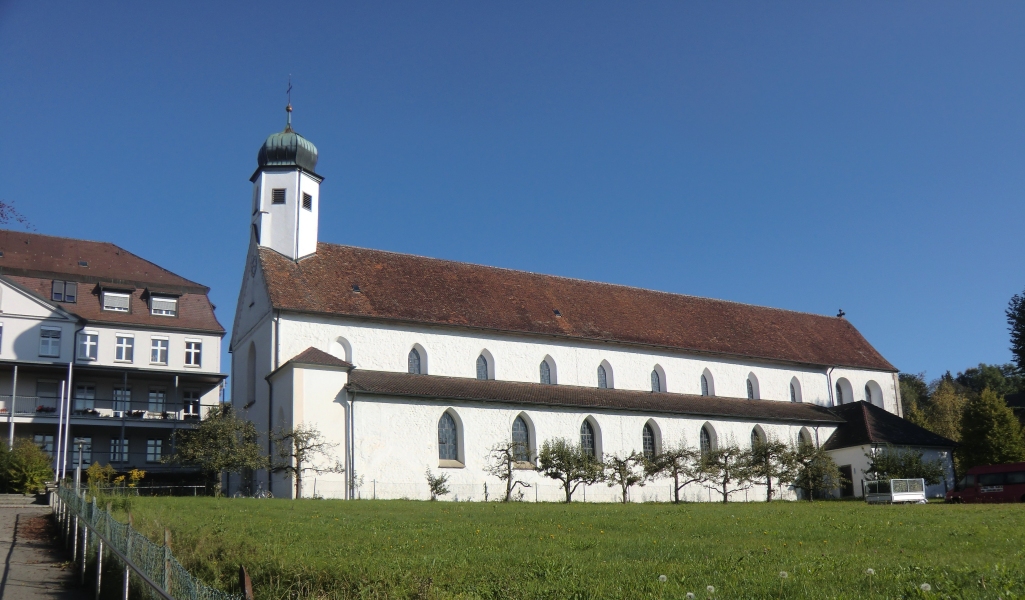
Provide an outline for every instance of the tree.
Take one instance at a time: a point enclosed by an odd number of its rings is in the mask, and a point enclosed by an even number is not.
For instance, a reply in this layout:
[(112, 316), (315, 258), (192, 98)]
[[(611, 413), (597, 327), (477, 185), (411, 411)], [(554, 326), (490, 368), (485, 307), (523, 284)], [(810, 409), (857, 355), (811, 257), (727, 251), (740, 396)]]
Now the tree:
[(650, 480), (663, 475), (672, 478), (674, 483), (674, 503), (680, 503), (680, 490), (687, 485), (703, 481), (699, 462), (700, 454), (698, 450), (688, 447), (683, 440), (677, 446), (666, 449), (652, 459), (645, 461), (644, 468), (645, 474)]
[(766, 501), (771, 502), (773, 495), (773, 480), (781, 481), (792, 478), (791, 473), (795, 467), (792, 454), (788, 445), (778, 440), (768, 440), (755, 443), (752, 448), (750, 461), (751, 477), (756, 483), (763, 483), (766, 487)]
[(824, 450), (811, 444), (803, 443), (790, 449), (791, 457), (795, 467), (787, 481), (781, 481), (803, 490), (808, 500), (812, 501), (816, 493), (822, 494), (826, 492), (840, 488), (846, 481), (835, 462)]
[(980, 393), (987, 388), (995, 392), (1000, 396), (1004, 396), (1025, 390), (1025, 377), (1014, 364), (992, 365), (981, 363), (977, 367), (969, 368), (963, 372), (959, 372), (954, 381), (958, 384), (976, 393)]
[(942, 464), (939, 460), (929, 461), (924, 460), (924, 455), (922, 451), (907, 447), (897, 448), (889, 444), (882, 448), (865, 454), (869, 461), (869, 467), (866, 472), (870, 479), (910, 479), (923, 478), (928, 485), (940, 483), (944, 478), (944, 470)]
[(13, 202), (0, 200), (0, 224), (6, 225), (13, 221), (23, 226), (28, 230), (35, 231), (35, 227), (19, 212), (14, 207)]
[(969, 400), (968, 395), (958, 388), (954, 380), (947, 378), (942, 378), (936, 385), (931, 395), (929, 406), (925, 412), (925, 428), (954, 441), (960, 441), (962, 434), (961, 429), (964, 409)]
[(436, 501), (439, 496), (447, 495), (450, 491), (447, 485), (449, 476), (445, 474), (434, 476), (428, 467), (426, 471), (426, 478), (428, 483), (431, 501)]
[(1009, 302), (1006, 312), (1007, 321), (1010, 334), (1010, 349), (1019, 372), (1025, 373), (1025, 291), (1021, 294), (1015, 294)]
[(961, 443), (956, 451), (959, 461), (959, 468), (966, 469), (974, 466), (1025, 461), (1025, 437), (1021, 425), (1003, 399), (991, 390), (987, 389), (968, 402), (963, 414)]
[(572, 443), (564, 438), (545, 441), (539, 455), (539, 469), (544, 476), (561, 481), (564, 488), (567, 503), (571, 503), (572, 495), (581, 484), (589, 485), (600, 481), (603, 476), (603, 463), (597, 459), (580, 446)]
[(531, 458), (528, 449), (524, 448), (522, 442), (507, 441), (507, 442), (497, 444), (491, 448), (488, 457), (488, 462), (486, 466), (486, 472), (504, 482), (506, 489), (503, 502), (509, 502), (512, 498), (512, 493), (518, 485), (529, 489), (531, 485), (515, 478), (516, 472), (517, 458), (526, 455), (529, 463)]
[(610, 456), (605, 460), (603, 477), (609, 487), (621, 486), (622, 502), (627, 504), (629, 490), (632, 486), (637, 485), (643, 486), (645, 478), (642, 468), (645, 458), (635, 452), (624, 458), (614, 455)]
[(221, 472), (237, 473), (247, 469), (265, 469), (269, 461), (262, 453), (256, 428), (252, 422), (240, 419), (231, 411), (230, 406), (217, 406), (210, 410), (206, 419), (202, 420), (196, 428), (175, 431), (173, 442), (174, 451), (164, 462), (195, 466), (203, 472), (214, 489), (215, 497), (221, 494)]
[(51, 467), (52, 458), (31, 440), (26, 438), (20, 438), (15, 441), (14, 446), (10, 448), (5, 444), (0, 444), (0, 487), (5, 488), (8, 492), (24, 494), (45, 492), (45, 482), (53, 480), (54, 473)]
[(707, 452), (700, 459), (700, 470), (707, 487), (715, 491), (721, 495), (723, 503), (727, 503), (730, 495), (749, 489), (752, 483), (751, 453), (734, 444), (729, 444)]
[(345, 469), (340, 462), (335, 459), (333, 452), (337, 444), (326, 441), (317, 426), (300, 423), (297, 427), (281, 428), (275, 437), (275, 443), (279, 460), (274, 463), (273, 468), (274, 472), (284, 472), (286, 476), (294, 478), (295, 498), (302, 499), (303, 474), (309, 471), (316, 474), (333, 473), (344, 473)]
[(905, 418), (918, 425), (927, 428), (925, 413), (929, 403), (929, 388), (925, 380), (925, 374), (899, 373), (899, 389)]

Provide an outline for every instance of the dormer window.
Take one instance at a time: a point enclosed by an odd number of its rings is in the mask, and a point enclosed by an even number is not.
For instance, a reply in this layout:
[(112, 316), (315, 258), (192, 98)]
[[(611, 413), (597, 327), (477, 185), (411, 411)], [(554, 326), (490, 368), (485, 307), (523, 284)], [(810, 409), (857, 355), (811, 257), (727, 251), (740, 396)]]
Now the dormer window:
[(307, 210), (312, 211), (313, 199), (311, 195), (306, 193), (303, 193), (302, 205), (303, 209)]
[(285, 189), (272, 189), (272, 204), (285, 204)]
[(129, 312), (130, 300), (130, 295), (126, 293), (121, 293), (104, 291), (102, 294), (103, 304), (103, 310), (118, 312)]
[(52, 293), (51, 297), (52, 301), (74, 303), (77, 301), (77, 283), (64, 281), (54, 280), (52, 286)]
[(176, 316), (177, 312), (177, 298), (150, 296), (150, 302), (151, 314), (165, 316)]

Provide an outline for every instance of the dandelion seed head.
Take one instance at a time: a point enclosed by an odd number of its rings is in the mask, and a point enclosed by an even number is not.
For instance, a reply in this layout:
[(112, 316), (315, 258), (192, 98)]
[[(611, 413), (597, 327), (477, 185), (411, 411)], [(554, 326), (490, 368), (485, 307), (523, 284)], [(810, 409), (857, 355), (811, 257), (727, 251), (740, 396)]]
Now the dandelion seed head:
[(870, 576), (874, 575), (875, 573), (874, 569), (870, 568), (866, 569), (865, 573)]
[(788, 577), (788, 573), (785, 571), (780, 571), (779, 576), (781, 579), (785, 579)]
[(931, 591), (931, 587), (929, 583), (924, 583), (920, 585), (920, 589), (925, 592), (927, 592)]
[(715, 591), (715, 587), (711, 585), (708, 585), (706, 589), (708, 593), (714, 593)]
[(694, 593), (690, 592), (689, 592), (685, 595), (685, 599), (688, 600), (693, 600), (696, 598), (695, 597)]
[(667, 576), (663, 574), (664, 575), (659, 575), (658, 580), (663, 583), (667, 581)]

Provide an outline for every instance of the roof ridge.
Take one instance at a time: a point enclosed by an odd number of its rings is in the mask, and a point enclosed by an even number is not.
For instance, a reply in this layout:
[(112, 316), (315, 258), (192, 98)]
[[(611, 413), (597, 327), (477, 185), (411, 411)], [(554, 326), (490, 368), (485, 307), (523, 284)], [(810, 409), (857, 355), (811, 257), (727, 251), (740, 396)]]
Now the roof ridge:
[[(323, 245), (414, 258), (436, 262), (469, 266), (546, 278), (631, 290), (677, 297), (684, 297), (693, 299), (782, 312), (792, 314), (800, 314), (823, 319), (831, 320), (837, 318), (821, 314), (737, 301), (654, 289), (624, 284), (584, 279), (576, 277), (543, 273), (519, 269), (489, 265), (478, 263), (433, 257), (411, 253), (368, 248), (358, 246), (325, 242), (317, 242)], [(295, 264), (300, 264), (305, 260), (316, 257), (316, 253), (300, 260)], [(843, 319), (850, 326), (849, 320)]]

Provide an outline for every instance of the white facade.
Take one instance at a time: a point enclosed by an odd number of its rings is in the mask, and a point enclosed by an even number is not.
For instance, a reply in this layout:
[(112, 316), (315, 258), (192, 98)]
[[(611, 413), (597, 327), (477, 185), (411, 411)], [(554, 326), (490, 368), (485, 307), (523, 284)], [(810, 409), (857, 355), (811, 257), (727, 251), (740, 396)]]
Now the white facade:
[(253, 219), (254, 235), (261, 246), (270, 248), (294, 260), (315, 253), (318, 234), (319, 204), (319, 190), (321, 179), (313, 174), (298, 169), (269, 168), (260, 170), (253, 178)]
[[(863, 489), (862, 484), (866, 479), (865, 475), (870, 465), (868, 455), (873, 452), (880, 450), (880, 446), (865, 445), (834, 450), (829, 453), (839, 467), (851, 467), (851, 478), (854, 496), (863, 498)], [(939, 462), (944, 471), (944, 480), (937, 484), (926, 485), (926, 496), (930, 498), (943, 498), (948, 490), (953, 489), (955, 482), (955, 477), (953, 465), (953, 458), (949, 448), (917, 448), (913, 449), (923, 452), (923, 461), (930, 462)]]

